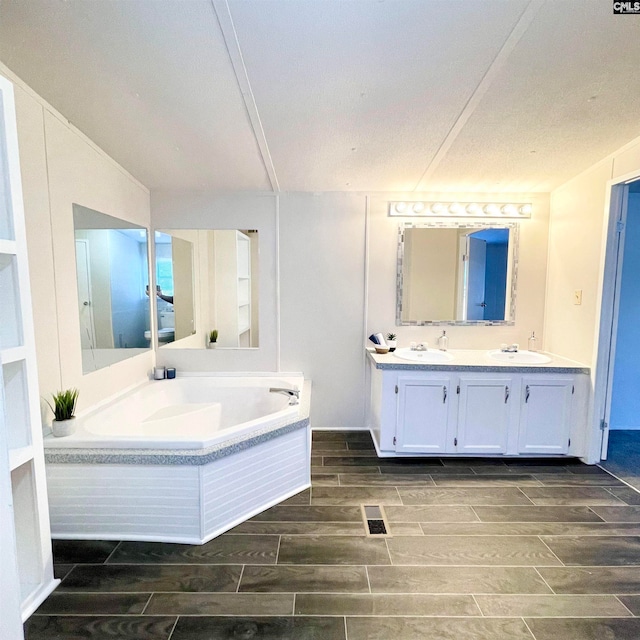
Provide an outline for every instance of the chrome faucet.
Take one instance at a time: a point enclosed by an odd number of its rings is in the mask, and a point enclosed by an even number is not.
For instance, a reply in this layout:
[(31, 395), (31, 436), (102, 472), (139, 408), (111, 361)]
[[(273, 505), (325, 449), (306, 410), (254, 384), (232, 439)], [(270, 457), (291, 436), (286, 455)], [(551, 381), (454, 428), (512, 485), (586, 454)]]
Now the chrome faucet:
[(426, 351), (428, 350), (428, 346), (426, 343), (422, 342), (416, 344), (416, 343), (412, 342), (410, 345), (410, 350), (413, 351)]
[(500, 351), (506, 353), (517, 353), (519, 349), (519, 344), (515, 343), (514, 343), (510, 345), (505, 344), (501, 344)]
[(300, 391), (296, 388), (293, 389), (285, 388), (273, 387), (269, 389), (269, 393), (281, 393), (289, 396), (290, 400), (289, 405), (297, 405), (299, 402)]

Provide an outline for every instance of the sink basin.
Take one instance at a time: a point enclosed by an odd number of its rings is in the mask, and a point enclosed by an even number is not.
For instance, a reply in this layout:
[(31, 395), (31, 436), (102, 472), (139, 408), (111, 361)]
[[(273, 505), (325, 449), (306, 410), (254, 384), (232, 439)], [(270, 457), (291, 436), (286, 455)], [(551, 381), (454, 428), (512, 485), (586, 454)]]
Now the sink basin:
[(396, 357), (401, 359), (408, 360), (420, 363), (431, 364), (435, 364), (448, 362), (454, 359), (452, 355), (447, 352), (431, 349), (426, 350), (428, 351), (414, 351), (409, 348), (400, 348), (393, 352)]
[(514, 353), (504, 352), (498, 350), (488, 351), (487, 355), (492, 359), (501, 362), (511, 364), (543, 364), (551, 362), (551, 358), (545, 354), (523, 350)]

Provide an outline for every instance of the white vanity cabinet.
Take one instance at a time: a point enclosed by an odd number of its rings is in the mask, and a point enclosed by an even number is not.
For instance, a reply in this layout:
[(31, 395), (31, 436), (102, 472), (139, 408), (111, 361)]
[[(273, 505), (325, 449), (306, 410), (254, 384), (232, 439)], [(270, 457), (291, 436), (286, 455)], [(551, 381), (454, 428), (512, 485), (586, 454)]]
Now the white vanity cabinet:
[(583, 368), (564, 369), (540, 367), (534, 374), (526, 367), (484, 367), (476, 373), (472, 367), (439, 366), (419, 368), (377, 367), (374, 360), (371, 367), (371, 395), (370, 427), (380, 456), (443, 455), (471, 455), (475, 456), (516, 455), (583, 455), (589, 385)]
[(452, 378), (448, 376), (409, 376), (398, 376), (397, 393), (397, 413), (395, 443), (395, 450), (404, 453), (447, 453), (451, 433), (455, 430), (456, 406), (451, 400)]
[(522, 379), (521, 402), (518, 449), (520, 454), (567, 454), (570, 448), (573, 401), (576, 387), (574, 378), (547, 376), (526, 376)]
[(518, 400), (512, 397), (514, 381), (510, 376), (466, 374), (460, 376), (457, 388), (458, 394), (458, 410), (457, 433), (454, 439), (452, 452), (463, 454), (505, 454), (509, 449), (510, 428), (515, 418), (514, 406)]

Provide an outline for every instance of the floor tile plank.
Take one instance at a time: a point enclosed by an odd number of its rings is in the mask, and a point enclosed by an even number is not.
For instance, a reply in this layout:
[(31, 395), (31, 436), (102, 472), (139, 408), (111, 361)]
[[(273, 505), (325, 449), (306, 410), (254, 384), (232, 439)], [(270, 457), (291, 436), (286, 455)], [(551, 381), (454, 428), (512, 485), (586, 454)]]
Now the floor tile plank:
[(528, 567), (460, 567), (454, 566), (432, 567), (421, 566), (411, 567), (400, 566), (384, 567), (368, 567), (368, 572), (372, 593), (427, 593), (436, 594), (440, 593), (463, 594), (491, 593), (548, 594), (553, 592), (540, 576), (535, 569)]
[[(387, 565), (391, 564), (385, 540), (364, 537), (364, 523), (361, 537), (319, 536), (282, 536), (278, 558), (278, 564), (304, 565), (309, 564), (317, 565), (321, 564), (338, 565)], [(402, 538), (408, 540), (416, 540), (412, 538)]]
[(615, 597), (606, 595), (589, 596), (573, 595), (569, 596), (555, 595), (476, 595), (475, 598), (484, 616), (527, 617), (627, 617), (632, 615), (623, 604)]
[(231, 640), (257, 638), (261, 640), (345, 640), (345, 628), (343, 618), (324, 617), (228, 617), (180, 617), (170, 640)]
[(386, 540), (393, 565), (427, 565), (431, 566), (448, 565), (489, 565), (512, 566), (556, 566), (562, 564), (543, 542), (539, 538), (531, 536), (485, 536), (480, 540), (475, 536), (455, 536), (450, 538), (442, 536), (425, 536), (418, 539), (414, 538), (396, 537)]
[(311, 566), (263, 565), (261, 566), (246, 566), (242, 575), (239, 592), (266, 592), (275, 593), (312, 592), (369, 593), (366, 569), (360, 566)]
[(258, 535), (250, 537), (229, 534), (225, 534), (203, 545), (174, 544), (146, 542), (123, 542), (110, 558), (108, 564), (249, 564), (275, 564), (279, 539), (278, 535)]
[(426, 640), (427, 638), (436, 640), (532, 640), (531, 635), (522, 619), (505, 618), (499, 619), (449, 618), (430, 618), (427, 624), (424, 618), (395, 617), (391, 618), (367, 617), (349, 617), (347, 621), (347, 631), (349, 640)]
[(168, 640), (176, 621), (176, 617), (124, 616), (46, 616), (35, 615), (28, 620), (25, 626), (25, 640), (61, 640), (67, 638), (71, 640), (104, 640), (113, 638), (119, 640)]
[(388, 594), (320, 594), (298, 593), (295, 601), (296, 615), (331, 615), (412, 616), (480, 616), (481, 614), (472, 596), (468, 595)]
[(59, 588), (60, 591), (98, 591), (111, 592), (204, 591), (236, 591), (241, 572), (241, 565), (90, 565), (76, 565)]
[(526, 621), (537, 640), (636, 640), (640, 637), (640, 618), (627, 618), (617, 619), (613, 618), (597, 619), (544, 619), (527, 618)]

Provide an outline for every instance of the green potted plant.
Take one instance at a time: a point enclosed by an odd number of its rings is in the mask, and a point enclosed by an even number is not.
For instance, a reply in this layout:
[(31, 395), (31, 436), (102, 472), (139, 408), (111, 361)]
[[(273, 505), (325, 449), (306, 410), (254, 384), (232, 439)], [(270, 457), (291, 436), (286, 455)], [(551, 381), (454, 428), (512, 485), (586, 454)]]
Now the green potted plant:
[(214, 329), (209, 332), (209, 337), (208, 348), (212, 349), (217, 347), (218, 329)]
[(391, 333), (387, 333), (385, 341), (389, 347), (389, 349), (391, 352), (395, 351), (397, 343), (397, 335), (394, 333), (389, 332)]
[(53, 405), (47, 401), (47, 403), (53, 412), (55, 417), (52, 423), (52, 431), (54, 436), (61, 437), (71, 435), (75, 430), (75, 412), (79, 393), (78, 389), (69, 389), (52, 394)]

